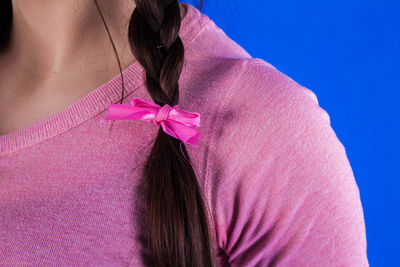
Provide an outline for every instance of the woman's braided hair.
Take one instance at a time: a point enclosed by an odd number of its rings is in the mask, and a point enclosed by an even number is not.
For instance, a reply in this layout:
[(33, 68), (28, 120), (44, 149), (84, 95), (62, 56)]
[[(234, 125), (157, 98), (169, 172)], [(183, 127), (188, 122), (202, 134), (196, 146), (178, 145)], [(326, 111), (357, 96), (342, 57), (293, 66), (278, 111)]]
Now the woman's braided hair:
[[(152, 254), (147, 263), (150, 266), (215, 266), (215, 260), (206, 209), (195, 173), (190, 162), (190, 158), (184, 145), (181, 141), (165, 133), (160, 127), (153, 147), (145, 165), (143, 174), (149, 189), (147, 193), (147, 205), (146, 223), (148, 236), (149, 248)], [(129, 24), (129, 39), (134, 56), (146, 70), (146, 79), (145, 84), (151, 97), (156, 104), (161, 105), (167, 104), (171, 106), (178, 104), (179, 100), (179, 87), (178, 82), (182, 69), (184, 58), (184, 47), (181, 39), (178, 34), (181, 24), (180, 6), (177, 0), (136, 0), (136, 7), (132, 14)], [(184, 156), (179, 150), (182, 145)]]

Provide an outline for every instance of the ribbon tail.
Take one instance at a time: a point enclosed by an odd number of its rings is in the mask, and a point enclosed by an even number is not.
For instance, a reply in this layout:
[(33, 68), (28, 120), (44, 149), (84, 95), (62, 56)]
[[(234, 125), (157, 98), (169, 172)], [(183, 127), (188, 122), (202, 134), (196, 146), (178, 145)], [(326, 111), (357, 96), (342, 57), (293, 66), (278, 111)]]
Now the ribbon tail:
[(110, 104), (108, 110), (108, 112), (104, 120), (138, 120), (149, 121), (153, 119), (154, 118), (154, 114), (150, 111), (148, 109), (129, 106), (130, 105), (116, 104)]
[(163, 130), (168, 134), (178, 139), (183, 141), (185, 144), (189, 144), (196, 147), (198, 144), (201, 133), (197, 130), (189, 126), (183, 124), (179, 122), (171, 120), (167, 120), (165, 121), (161, 121), (160, 124)]

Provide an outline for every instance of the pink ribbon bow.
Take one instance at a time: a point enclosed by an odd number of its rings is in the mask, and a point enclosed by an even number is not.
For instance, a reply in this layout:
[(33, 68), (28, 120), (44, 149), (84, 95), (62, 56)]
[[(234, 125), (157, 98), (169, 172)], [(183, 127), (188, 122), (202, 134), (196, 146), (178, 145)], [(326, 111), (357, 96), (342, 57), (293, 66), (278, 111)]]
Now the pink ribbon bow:
[(153, 121), (155, 126), (161, 125), (164, 132), (184, 142), (193, 146), (197, 146), (200, 136), (200, 132), (193, 127), (200, 127), (200, 114), (196, 112), (191, 112), (179, 109), (178, 104), (172, 107), (167, 104), (161, 107), (162, 106), (142, 98), (135, 98), (130, 101), (130, 105), (116, 104), (109, 104), (109, 111), (104, 120), (132, 120)]

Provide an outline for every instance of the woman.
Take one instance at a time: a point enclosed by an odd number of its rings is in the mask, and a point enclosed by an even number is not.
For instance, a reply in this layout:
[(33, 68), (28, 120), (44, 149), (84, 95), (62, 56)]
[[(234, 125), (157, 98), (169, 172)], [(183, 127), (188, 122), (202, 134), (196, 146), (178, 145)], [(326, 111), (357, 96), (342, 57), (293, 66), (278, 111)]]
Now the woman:
[(2, 1), (0, 72), (0, 241), (0, 266), (30, 265), (35, 266), (367, 266), (365, 227), (359, 193), (345, 150), (330, 125), (329, 115), (319, 106), (316, 95), (263, 60), (252, 57), (195, 7), (175, 1), (138, 0), (100, 1), (91, 0), (61, 1)]

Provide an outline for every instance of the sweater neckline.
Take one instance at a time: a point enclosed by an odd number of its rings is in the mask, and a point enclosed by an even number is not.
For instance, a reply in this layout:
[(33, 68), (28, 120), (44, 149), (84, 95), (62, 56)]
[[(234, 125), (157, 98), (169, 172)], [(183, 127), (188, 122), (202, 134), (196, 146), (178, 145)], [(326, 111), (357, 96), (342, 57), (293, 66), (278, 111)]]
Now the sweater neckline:
[[(107, 109), (109, 104), (120, 102), (121, 94), (121, 76), (118, 74), (83, 97), (74, 102), (67, 107), (41, 120), (21, 129), (0, 136), (0, 156), (21, 150), (25, 148), (46, 140), (70, 129), (86, 121)], [(187, 3), (181, 3), (187, 6), (187, 12), (181, 22), (181, 26), (179, 31), (179, 35), (183, 43), (185, 48), (191, 43), (202, 29), (211, 21), (207, 16), (203, 14), (195, 7)], [(144, 84), (144, 69), (137, 60), (122, 71), (125, 85), (124, 98), (125, 98), (138, 89)], [(190, 50), (185, 50), (185, 57)], [(207, 22), (205, 23), (200, 23), (199, 19)]]

